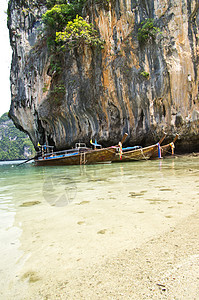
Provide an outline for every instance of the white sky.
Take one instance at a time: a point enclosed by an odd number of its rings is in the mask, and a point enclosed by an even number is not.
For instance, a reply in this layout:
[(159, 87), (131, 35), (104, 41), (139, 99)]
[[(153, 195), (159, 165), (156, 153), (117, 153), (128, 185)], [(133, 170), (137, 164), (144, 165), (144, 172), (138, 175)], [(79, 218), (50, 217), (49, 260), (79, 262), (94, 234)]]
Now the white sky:
[(11, 55), (12, 52), (11, 49), (9, 41), (9, 32), (7, 28), (7, 17), (6, 13), (8, 4), (8, 0), (0, 0), (0, 116), (4, 113), (9, 111), (10, 104), (11, 100), (10, 89), (10, 78), (9, 80), (10, 75)]

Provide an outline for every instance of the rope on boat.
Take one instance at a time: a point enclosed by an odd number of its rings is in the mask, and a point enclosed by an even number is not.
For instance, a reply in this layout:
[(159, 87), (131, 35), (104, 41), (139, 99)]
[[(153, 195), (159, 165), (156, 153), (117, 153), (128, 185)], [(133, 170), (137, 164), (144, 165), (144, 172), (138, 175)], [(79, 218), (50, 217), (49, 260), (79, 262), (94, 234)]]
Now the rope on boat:
[[(140, 160), (139, 155), (138, 153), (138, 158), (134, 157), (132, 158), (128, 156), (128, 152), (124, 153), (123, 153), (122, 157), (125, 158), (129, 159), (127, 160), (139, 161)], [(148, 159), (144, 154), (142, 147), (141, 149), (138, 149), (142, 152), (140, 154), (142, 155), (145, 160), (149, 160)]]
[(141, 152), (145, 160), (149, 159), (144, 155), (143, 148), (141, 148)]
[(80, 165), (84, 164), (85, 166), (86, 162), (86, 152), (82, 152), (84, 153), (80, 153)]
[(169, 150), (162, 150), (164, 151), (164, 155), (168, 154), (172, 154), (173, 153)]

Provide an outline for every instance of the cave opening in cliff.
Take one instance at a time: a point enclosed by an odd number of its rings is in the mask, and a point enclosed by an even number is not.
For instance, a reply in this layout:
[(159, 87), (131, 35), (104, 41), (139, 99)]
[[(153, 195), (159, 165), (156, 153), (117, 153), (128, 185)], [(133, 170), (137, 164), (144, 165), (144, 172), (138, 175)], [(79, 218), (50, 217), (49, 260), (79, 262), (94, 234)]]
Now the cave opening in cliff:
[(51, 135), (50, 134), (47, 138), (48, 144), (49, 146), (53, 146), (54, 148), (54, 150), (56, 150), (56, 146), (54, 141)]

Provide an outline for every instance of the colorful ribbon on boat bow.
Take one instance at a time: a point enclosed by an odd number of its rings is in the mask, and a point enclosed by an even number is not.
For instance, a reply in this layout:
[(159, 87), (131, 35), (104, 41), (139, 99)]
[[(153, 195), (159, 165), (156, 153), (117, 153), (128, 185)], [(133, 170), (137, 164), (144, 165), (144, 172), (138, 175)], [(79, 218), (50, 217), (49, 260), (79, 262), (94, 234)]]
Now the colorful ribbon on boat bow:
[(94, 143), (91, 138), (90, 143), (90, 144), (94, 145), (96, 147), (102, 147), (99, 143), (98, 145), (96, 138)]
[(173, 156), (174, 154), (174, 150), (175, 146), (173, 142), (169, 144), (171, 148), (172, 154)]
[(158, 145), (158, 158), (162, 158), (161, 153), (161, 148), (160, 143), (156, 144)]
[(120, 141), (118, 145), (119, 146), (119, 150), (120, 160), (122, 159), (122, 152), (123, 154), (122, 149), (122, 143)]

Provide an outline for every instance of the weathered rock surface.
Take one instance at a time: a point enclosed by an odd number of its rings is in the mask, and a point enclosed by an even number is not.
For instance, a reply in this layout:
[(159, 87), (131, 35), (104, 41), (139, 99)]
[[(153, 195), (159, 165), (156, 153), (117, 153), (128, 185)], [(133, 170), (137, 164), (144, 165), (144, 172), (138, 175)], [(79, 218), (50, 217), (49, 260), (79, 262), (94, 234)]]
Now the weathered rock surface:
[[(8, 23), (13, 54), (11, 70), (11, 86), (12, 102), (9, 115), (17, 126), (29, 134), (34, 144), (48, 142), (60, 149), (73, 145), (77, 141), (89, 141), (91, 137), (96, 138), (105, 145), (116, 144), (127, 131), (129, 135), (128, 142), (132, 144), (141, 143), (145, 145), (158, 140), (166, 130), (169, 140), (178, 132), (180, 136), (178, 149), (183, 151), (199, 151), (199, 74), (199, 7), (198, 0), (145, 0), (110, 0), (108, 6), (94, 4), (89, 0), (85, 9), (85, 15), (96, 25), (101, 37), (106, 42), (104, 48), (100, 51), (87, 46), (66, 53), (59, 58), (64, 71), (61, 75), (53, 72), (50, 66), (51, 59), (45, 41), (40, 39), (41, 16), (46, 10), (45, 1), (30, 1), (10, 0), (9, 4), (10, 16)], [(157, 26), (161, 29), (162, 34), (158, 35), (155, 40), (142, 45), (139, 44), (137, 36), (139, 23), (146, 18), (154, 18)], [(59, 83), (66, 91), (53, 99), (53, 90)], [(148, 78), (141, 75), (142, 71), (149, 72)]]

